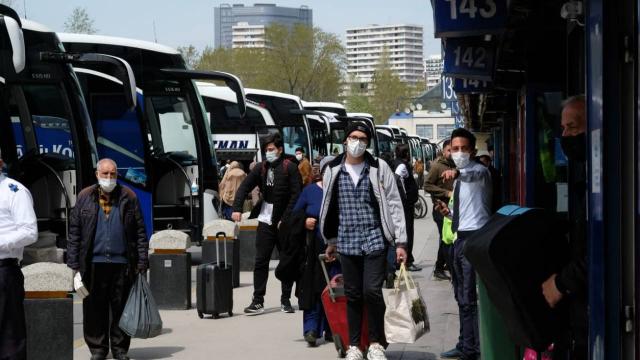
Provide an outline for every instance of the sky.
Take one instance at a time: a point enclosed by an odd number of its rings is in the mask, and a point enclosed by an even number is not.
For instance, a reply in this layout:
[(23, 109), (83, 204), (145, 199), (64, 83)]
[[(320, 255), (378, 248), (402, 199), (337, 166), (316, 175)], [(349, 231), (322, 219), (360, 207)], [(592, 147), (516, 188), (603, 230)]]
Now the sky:
[(63, 31), (65, 21), (77, 6), (84, 6), (93, 20), (99, 34), (132, 38), (154, 42), (154, 23), (158, 43), (174, 47), (192, 44), (200, 51), (213, 44), (213, 8), (223, 3), (242, 3), (246, 5), (257, 3), (274, 3), (280, 6), (295, 7), (305, 5), (313, 9), (313, 24), (324, 31), (334, 33), (344, 40), (347, 28), (362, 26), (373, 24), (384, 25), (405, 23), (424, 26), (424, 48), (425, 56), (440, 53), (440, 40), (433, 37), (433, 18), (430, 0), (254, 0), (249, 2), (235, 1), (185, 0), (178, 1), (156, 0), (3, 0), (2, 2), (11, 4), (21, 17), (25, 16), (29, 19), (43, 24), (55, 31)]

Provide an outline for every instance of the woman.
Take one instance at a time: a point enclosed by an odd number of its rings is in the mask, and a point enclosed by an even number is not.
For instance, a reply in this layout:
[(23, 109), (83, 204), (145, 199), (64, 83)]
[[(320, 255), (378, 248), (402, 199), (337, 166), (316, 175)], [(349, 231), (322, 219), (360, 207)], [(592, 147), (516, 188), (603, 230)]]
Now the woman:
[(232, 208), (236, 193), (240, 185), (247, 175), (242, 168), (242, 164), (236, 161), (234, 161), (229, 164), (227, 169), (219, 186), (219, 192), (222, 199), (221, 210), (224, 219), (231, 220)]
[[(307, 248), (307, 264), (304, 271), (302, 288), (299, 295), (300, 307), (303, 311), (303, 328), (304, 338), (310, 346), (315, 346), (317, 339), (324, 334), (325, 341), (332, 341), (332, 335), (325, 316), (320, 296), (326, 285), (318, 259), (318, 255), (324, 253), (326, 246), (320, 234), (318, 221), (322, 201), (323, 189), (321, 169), (334, 157), (328, 156), (321, 161), (320, 165), (316, 164), (312, 167), (313, 182), (304, 188), (295, 206), (293, 211), (304, 211), (307, 215), (305, 226), (308, 231), (312, 232)], [(328, 264), (331, 276), (340, 272), (338, 266), (334, 262)]]

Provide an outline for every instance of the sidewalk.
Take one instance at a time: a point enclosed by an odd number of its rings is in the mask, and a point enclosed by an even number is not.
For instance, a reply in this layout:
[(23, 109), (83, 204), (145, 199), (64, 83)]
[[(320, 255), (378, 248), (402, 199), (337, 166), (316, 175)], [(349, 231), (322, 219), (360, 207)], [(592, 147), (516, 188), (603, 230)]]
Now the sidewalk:
[[(302, 312), (297, 310), (295, 314), (283, 314), (279, 308), (280, 284), (272, 273), (277, 263), (272, 261), (265, 304), (266, 312), (258, 316), (245, 316), (242, 309), (250, 303), (252, 290), (252, 272), (241, 272), (241, 287), (234, 290), (234, 316), (230, 318), (224, 316), (216, 320), (209, 318), (199, 319), (195, 309), (179, 311), (161, 311), (164, 327), (163, 334), (153, 339), (132, 339), (129, 355), (133, 359), (179, 359), (183, 360), (218, 359), (310, 359), (336, 359), (337, 354), (333, 343), (321, 343), (317, 348), (308, 348), (302, 336)], [(412, 274), (419, 283), (427, 303), (431, 325), (431, 332), (425, 335), (414, 344), (408, 345), (391, 344), (388, 349), (388, 358), (396, 360), (439, 359), (439, 354), (455, 345), (458, 334), (458, 315), (450, 283), (432, 280), (431, 275), (437, 251), (437, 230), (430, 214), (424, 219), (416, 220), (414, 256), (423, 270)], [(82, 338), (81, 326), (76, 328), (74, 359), (89, 359), (90, 354)], [(76, 303), (74, 323), (81, 324), (81, 305)], [(195, 291), (195, 272), (192, 277)], [(195, 308), (195, 292), (193, 299)]]

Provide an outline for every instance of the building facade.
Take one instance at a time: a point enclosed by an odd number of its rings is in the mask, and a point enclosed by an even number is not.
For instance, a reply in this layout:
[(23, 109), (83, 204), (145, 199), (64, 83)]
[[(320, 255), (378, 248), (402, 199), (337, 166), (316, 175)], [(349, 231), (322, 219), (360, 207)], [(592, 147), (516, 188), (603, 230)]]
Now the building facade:
[(221, 47), (232, 48), (234, 43), (234, 26), (240, 26), (238, 37), (244, 36), (241, 32), (256, 31), (260, 29), (247, 29), (246, 26), (260, 26), (265, 27), (272, 23), (277, 23), (289, 26), (296, 24), (303, 24), (312, 27), (312, 10), (306, 6), (302, 6), (299, 8), (281, 7), (274, 4), (255, 4), (252, 6), (245, 6), (242, 4), (222, 4), (214, 9), (214, 47), (217, 48)]
[(437, 143), (445, 139), (450, 137), (451, 133), (455, 127), (455, 120), (449, 108), (443, 112), (434, 112), (417, 110), (407, 114), (403, 112), (397, 113), (391, 116), (388, 121), (388, 125), (395, 125), (405, 128), (410, 135), (416, 135), (427, 138), (431, 143)]
[(443, 69), (443, 61), (441, 55), (431, 55), (424, 60), (424, 76), (426, 83), (426, 88), (427, 90), (439, 85), (441, 81)]
[(246, 22), (242, 22), (232, 26), (232, 48), (266, 48), (265, 25), (250, 25)]
[(361, 83), (370, 83), (374, 73), (385, 49), (389, 54), (392, 68), (402, 81), (413, 84), (423, 82), (423, 27), (415, 25), (399, 24), (382, 26), (376, 25), (348, 29), (346, 36), (347, 58), (347, 71), (349, 78)]

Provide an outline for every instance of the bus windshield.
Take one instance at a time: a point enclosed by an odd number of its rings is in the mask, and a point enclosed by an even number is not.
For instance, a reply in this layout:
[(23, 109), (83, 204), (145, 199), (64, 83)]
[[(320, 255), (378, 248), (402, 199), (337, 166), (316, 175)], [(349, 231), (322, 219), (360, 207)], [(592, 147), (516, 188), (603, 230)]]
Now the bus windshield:
[(159, 132), (161, 138), (155, 137), (152, 144), (159, 149), (163, 153), (181, 153), (188, 156), (186, 158), (194, 165), (197, 161), (198, 156), (192, 120), (186, 98), (178, 96), (148, 96), (149, 102), (153, 111), (150, 111), (153, 117), (151, 127)]

